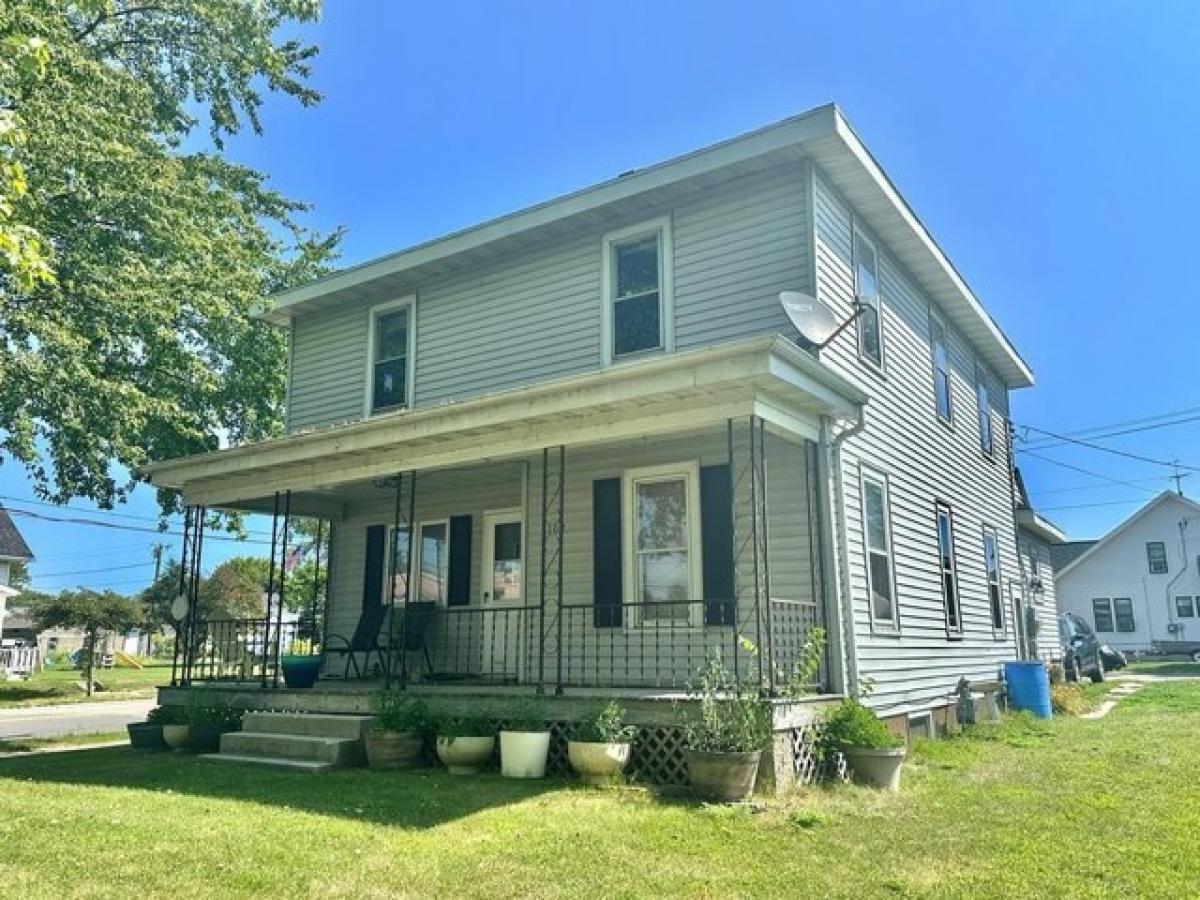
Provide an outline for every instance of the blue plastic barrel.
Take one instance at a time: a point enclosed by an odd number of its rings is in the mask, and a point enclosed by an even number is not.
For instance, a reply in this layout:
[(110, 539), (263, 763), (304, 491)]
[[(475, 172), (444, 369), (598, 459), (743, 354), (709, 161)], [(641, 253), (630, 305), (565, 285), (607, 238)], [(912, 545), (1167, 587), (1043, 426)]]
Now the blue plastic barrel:
[(1014, 709), (1030, 711), (1038, 717), (1048, 719), (1052, 717), (1052, 710), (1048, 672), (1044, 663), (1035, 661), (1012, 661), (1004, 663), (1004, 672), (1007, 685), (1009, 702)]

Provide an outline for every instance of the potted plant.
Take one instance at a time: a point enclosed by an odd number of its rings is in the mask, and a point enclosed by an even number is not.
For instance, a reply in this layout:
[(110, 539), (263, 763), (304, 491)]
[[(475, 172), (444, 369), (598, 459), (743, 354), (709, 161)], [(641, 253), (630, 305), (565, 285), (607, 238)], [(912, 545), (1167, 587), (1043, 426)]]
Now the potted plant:
[(701, 669), (695, 686), (689, 686), (689, 692), (698, 695), (698, 709), (682, 709), (687, 771), (692, 792), (700, 799), (717, 802), (734, 802), (744, 800), (752, 793), (757, 777), (762, 751), (769, 744), (772, 734), (771, 708), (759, 698), (757, 690), (736, 680), (725, 666), (719, 650), (714, 650)]
[(190, 694), (188, 703), (184, 710), (184, 717), (187, 727), (187, 745), (193, 750), (200, 752), (217, 752), (220, 747), (220, 735), (240, 729), (242, 712), (231, 707), (220, 698), (206, 698), (194, 689)]
[(505, 726), (500, 733), (501, 757), (501, 772), (506, 778), (544, 778), (549, 749), (550, 733), (545, 711), (540, 705), (530, 701), (522, 704), (507, 717)]
[(163, 736), (164, 724), (169, 717), (165, 710), (170, 708), (160, 706), (150, 710), (145, 721), (141, 722), (128, 723), (127, 728), (131, 747), (136, 750), (153, 751), (168, 749)]
[(308, 639), (297, 639), (292, 641), (287, 653), (280, 655), (280, 665), (286, 687), (290, 689), (311, 689), (319, 678), (322, 657), (314, 651), (313, 642)]
[(576, 724), (572, 730), (568, 745), (568, 760), (574, 771), (586, 782), (592, 784), (601, 784), (618, 778), (629, 760), (633, 740), (637, 732), (636, 726), (624, 724), (625, 711), (616, 701), (612, 701)]
[(823, 720), (818, 750), (824, 760), (836, 752), (843, 755), (856, 780), (873, 786), (895, 791), (899, 789), (901, 769), (906, 753), (903, 740), (887, 728), (873, 712), (856, 699), (848, 698), (839, 703)]
[(491, 759), (495, 745), (495, 728), (488, 719), (448, 716), (439, 720), (437, 727), (436, 752), (439, 759), (451, 774), (473, 774), (483, 768)]
[(373, 702), (376, 719), (364, 737), (368, 766), (373, 769), (402, 769), (415, 767), (420, 763), (426, 733), (429, 727), (429, 714), (424, 702), (399, 689), (384, 689), (375, 694)]
[(184, 750), (188, 745), (189, 727), (184, 708), (179, 706), (161, 706), (155, 710), (157, 722), (161, 725), (163, 742), (172, 750)]

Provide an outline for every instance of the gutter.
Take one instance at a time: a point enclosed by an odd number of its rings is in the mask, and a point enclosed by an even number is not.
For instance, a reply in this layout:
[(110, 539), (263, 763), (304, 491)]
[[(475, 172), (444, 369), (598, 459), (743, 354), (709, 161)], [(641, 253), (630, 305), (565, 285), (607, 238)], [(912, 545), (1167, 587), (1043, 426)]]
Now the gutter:
[(860, 433), (866, 426), (865, 411), (860, 407), (856, 420), (852, 426), (838, 433), (827, 446), (834, 478), (838, 523), (835, 536), (840, 601), (838, 608), (840, 613), (841, 639), (846, 668), (843, 691), (848, 696), (858, 695), (859, 679), (854, 614), (851, 586), (842, 453), (842, 447), (846, 440)]
[[(1172, 593), (1174, 586), (1189, 572), (1186, 533), (1186, 528), (1189, 520), (1186, 516), (1178, 522), (1182, 555), (1182, 565), (1179, 571), (1167, 584), (1164, 589), (1169, 625), (1173, 627), (1176, 623), (1176, 615), (1175, 606), (1172, 602)], [(1153, 640), (1153, 621), (1149, 622), (1151, 633), (1151, 640)], [(1174, 640), (1175, 632), (1169, 628), (1168, 633)]]

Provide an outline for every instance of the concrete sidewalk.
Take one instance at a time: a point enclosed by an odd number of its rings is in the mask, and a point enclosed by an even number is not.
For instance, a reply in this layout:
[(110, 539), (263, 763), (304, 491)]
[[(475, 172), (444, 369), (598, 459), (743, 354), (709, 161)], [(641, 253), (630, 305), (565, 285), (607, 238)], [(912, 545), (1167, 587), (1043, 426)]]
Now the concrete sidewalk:
[(77, 733), (97, 733), (119, 731), (129, 723), (144, 720), (148, 711), (157, 704), (152, 698), (120, 701), (102, 701), (45, 706), (19, 707), (0, 710), (0, 739), (53, 737)]

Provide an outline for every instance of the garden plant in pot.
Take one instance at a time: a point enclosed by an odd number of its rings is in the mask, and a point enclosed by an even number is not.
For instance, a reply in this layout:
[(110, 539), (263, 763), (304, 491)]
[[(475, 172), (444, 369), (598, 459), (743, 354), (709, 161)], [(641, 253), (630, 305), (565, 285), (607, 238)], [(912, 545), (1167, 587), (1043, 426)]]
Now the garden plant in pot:
[(612, 701), (574, 725), (568, 744), (568, 759), (574, 771), (586, 782), (592, 784), (601, 784), (619, 779), (629, 760), (632, 744), (637, 732), (636, 726), (624, 724), (625, 711), (617, 702)]
[(760, 699), (756, 687), (737, 681), (725, 666), (719, 650), (714, 650), (701, 669), (696, 684), (689, 686), (689, 694), (695, 694), (699, 704), (696, 709), (684, 708), (679, 712), (683, 721), (688, 778), (693, 794), (703, 800), (715, 802), (734, 802), (746, 799), (753, 791), (763, 750), (769, 743), (773, 733), (770, 707)]
[(321, 654), (314, 652), (313, 642), (308, 639), (297, 639), (292, 641), (287, 653), (280, 656), (280, 664), (286, 687), (293, 689), (308, 689), (313, 687), (319, 678), (321, 662)]
[(221, 699), (214, 697), (207, 698), (202, 696), (202, 692), (194, 690), (190, 693), (188, 705), (184, 708), (184, 717), (187, 727), (187, 747), (198, 752), (218, 752), (220, 745), (221, 734), (240, 730), (242, 712), (231, 707)]
[(167, 711), (171, 708), (159, 706), (149, 711), (146, 721), (126, 724), (131, 746), (134, 750), (154, 751), (168, 749), (163, 736), (163, 728), (170, 716)]
[(373, 704), (376, 719), (365, 735), (365, 746), (368, 765), (371, 769), (401, 769), (417, 767), (421, 762), (425, 737), (430, 725), (429, 714), (425, 703), (397, 689), (385, 689), (374, 695)]
[(550, 731), (544, 709), (536, 703), (528, 702), (513, 711), (506, 719), (506, 724), (500, 733), (502, 776), (514, 778), (542, 778), (545, 774), (550, 742)]
[(437, 729), (436, 752), (439, 759), (451, 774), (473, 774), (485, 767), (491, 759), (495, 745), (495, 728), (488, 719), (456, 716), (447, 716), (438, 718)]
[(185, 749), (188, 745), (188, 738), (189, 728), (185, 708), (181, 706), (161, 706), (155, 710), (156, 720), (162, 727), (162, 737), (164, 742), (170, 749), (178, 751)]
[(844, 757), (856, 780), (873, 786), (895, 791), (899, 789), (902, 766), (906, 753), (903, 740), (887, 728), (874, 714), (857, 699), (848, 698), (839, 704), (824, 718), (818, 748), (822, 760), (829, 760), (838, 752)]

